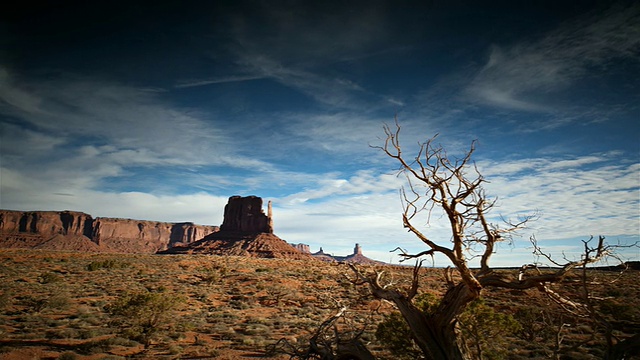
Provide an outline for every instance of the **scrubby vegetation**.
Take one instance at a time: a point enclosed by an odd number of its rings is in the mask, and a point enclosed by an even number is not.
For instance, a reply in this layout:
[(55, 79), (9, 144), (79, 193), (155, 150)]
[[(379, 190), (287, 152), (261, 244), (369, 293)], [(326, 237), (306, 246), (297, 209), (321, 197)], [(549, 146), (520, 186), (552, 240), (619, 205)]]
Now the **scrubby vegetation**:
[[(378, 359), (418, 358), (410, 336), (403, 332), (393, 306), (370, 296), (365, 288), (353, 284), (344, 277), (350, 270), (347, 266), (284, 260), (207, 256), (100, 255), (76, 253), (13, 250), (0, 252), (0, 354), (3, 359), (39, 358), (114, 359), (135, 356), (139, 358), (169, 358), (214, 357), (230, 359), (261, 357), (281, 339), (298, 348), (303, 348), (316, 333), (320, 325), (344, 307), (344, 316), (333, 323), (344, 340), (358, 336)], [(606, 346), (604, 337), (591, 335), (595, 324), (571, 317), (535, 290), (519, 291), (500, 290), (483, 292), (482, 301), (468, 308), (471, 315), (482, 314), (482, 318), (462, 319), (469, 346), (476, 351), (478, 345), (484, 359), (545, 359), (549, 358), (600, 359)], [(613, 334), (623, 339), (637, 331), (640, 323), (640, 285), (637, 281), (639, 272), (631, 270), (621, 274), (611, 271), (588, 270), (589, 282), (594, 298), (601, 299), (596, 305), (609, 321), (624, 322), (626, 331), (617, 331)], [(446, 288), (442, 281), (442, 269), (420, 269), (421, 293), (413, 300), (424, 312), (432, 311)], [(389, 267), (384, 270), (393, 275), (398, 284), (411, 284), (412, 268)], [(569, 277), (565, 285), (568, 291), (579, 293), (582, 287), (578, 277)], [(112, 262), (129, 264), (90, 271), (90, 263), (108, 263)], [(285, 353), (276, 351), (273, 359), (290, 358)], [(331, 326), (325, 335), (334, 333)]]

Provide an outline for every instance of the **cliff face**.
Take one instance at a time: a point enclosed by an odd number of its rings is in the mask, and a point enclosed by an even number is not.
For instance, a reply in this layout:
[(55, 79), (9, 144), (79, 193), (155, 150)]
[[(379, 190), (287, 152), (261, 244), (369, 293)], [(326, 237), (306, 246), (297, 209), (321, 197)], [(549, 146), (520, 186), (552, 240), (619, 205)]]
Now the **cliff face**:
[(135, 252), (152, 253), (175, 246), (188, 244), (200, 239), (211, 233), (217, 231), (219, 227), (195, 225), (191, 223), (171, 223), (112, 218), (102, 218), (100, 217), (95, 219), (93, 229), (92, 238), (98, 245), (113, 249), (132, 251), (138, 249), (140, 250)]
[(241, 196), (233, 196), (229, 198), (227, 205), (225, 205), (223, 223), (220, 227), (221, 231), (239, 232), (246, 233), (273, 233), (273, 227), (271, 209), (271, 203), (268, 204), (268, 215), (265, 215), (262, 209), (263, 202), (262, 198), (255, 196), (239, 197)]
[(95, 248), (86, 244), (87, 240), (97, 245), (96, 251), (113, 252), (152, 253), (178, 245), (191, 243), (213, 232), (217, 231), (219, 227), (211, 226), (195, 225), (191, 223), (171, 223), (99, 217), (94, 219), (91, 215), (82, 212), (64, 211), (60, 212), (50, 211), (39, 211), (27, 212), (4, 210), (0, 210), (0, 247), (37, 248), (47, 247), (46, 242), (52, 244), (54, 237), (57, 247), (65, 236), (71, 243), (86, 242), (81, 248)]
[(311, 254), (310, 247), (310, 246), (306, 244), (299, 243), (297, 244), (291, 244), (295, 249), (303, 253), (310, 254)]
[(0, 210), (0, 232), (5, 233), (23, 233), (40, 234), (45, 237), (51, 237), (58, 234), (69, 235), (79, 235), (90, 236), (92, 232), (92, 224), (93, 220), (90, 215), (80, 212), (65, 211), (61, 212), (47, 211), (24, 212), (4, 210)]

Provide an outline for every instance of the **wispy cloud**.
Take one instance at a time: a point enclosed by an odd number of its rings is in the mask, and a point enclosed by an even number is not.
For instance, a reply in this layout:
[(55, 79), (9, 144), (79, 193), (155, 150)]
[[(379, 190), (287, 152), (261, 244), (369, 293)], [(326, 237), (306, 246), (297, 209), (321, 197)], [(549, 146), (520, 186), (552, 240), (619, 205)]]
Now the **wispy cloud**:
[(303, 93), (321, 104), (341, 108), (363, 108), (361, 96), (367, 95), (364, 89), (356, 83), (350, 80), (344, 78), (332, 76), (322, 75), (304, 69), (291, 66), (286, 66), (270, 57), (263, 55), (258, 55), (244, 54), (240, 63), (246, 67), (246, 69), (257, 74), (257, 77), (269, 78)]
[[(614, 6), (606, 10), (604, 14), (589, 13), (550, 32), (542, 38), (519, 43), (509, 46), (496, 45), (491, 49), (488, 61), (467, 88), (468, 94), (482, 102), (503, 108), (530, 111), (551, 111), (552, 107), (558, 105), (551, 96), (558, 91), (566, 89), (583, 77), (590, 67), (606, 68), (613, 60), (623, 58), (639, 59), (640, 41), (640, 28), (637, 24), (640, 19), (640, 5), (634, 4), (627, 7)], [(562, 107), (569, 108), (568, 103)]]
[[(58, 145), (66, 144), (72, 147), (65, 150), (68, 157), (74, 153), (74, 144), (81, 143), (88, 137), (90, 147), (82, 149), (77, 155), (120, 164), (137, 165), (177, 165), (181, 164), (200, 165), (222, 164), (228, 166), (269, 168), (268, 164), (249, 157), (245, 158), (235, 153), (233, 144), (223, 129), (210, 119), (211, 115), (197, 112), (192, 109), (181, 109), (161, 99), (162, 93), (151, 92), (116, 83), (78, 77), (68, 74), (62, 79), (44, 80), (34, 84), (29, 81), (22, 81), (5, 73), (8, 79), (0, 96), (5, 103), (2, 112), (21, 120), (11, 126), (15, 129), (19, 123), (30, 128), (20, 130), (24, 135), (46, 137)], [(30, 101), (13, 101), (16, 92)], [(22, 156), (36, 156), (51, 155), (32, 151)], [(206, 115), (209, 119), (204, 121)]]
[(320, 6), (309, 4), (302, 9), (270, 3), (257, 3), (253, 11), (259, 12), (259, 20), (247, 21), (252, 16), (245, 14), (239, 14), (231, 19), (229, 28), (234, 44), (230, 47), (237, 60), (238, 72), (252, 74), (258, 77), (266, 77), (302, 93), (324, 106), (346, 109), (361, 109), (384, 106), (398, 106), (401, 102), (388, 96), (373, 93), (364, 88), (352, 73), (332, 69), (333, 65), (343, 62), (354, 62), (391, 51), (402, 51), (403, 47), (389, 41), (391, 35), (389, 18), (384, 4), (372, 4), (368, 3), (356, 12), (346, 11), (352, 4), (338, 4), (330, 9)]
[(256, 75), (239, 75), (235, 76), (231, 76), (219, 78), (210, 79), (206, 79), (192, 80), (183, 81), (174, 86), (176, 88), (186, 88), (218, 84), (248, 81), (262, 79), (264, 78), (264, 76)]

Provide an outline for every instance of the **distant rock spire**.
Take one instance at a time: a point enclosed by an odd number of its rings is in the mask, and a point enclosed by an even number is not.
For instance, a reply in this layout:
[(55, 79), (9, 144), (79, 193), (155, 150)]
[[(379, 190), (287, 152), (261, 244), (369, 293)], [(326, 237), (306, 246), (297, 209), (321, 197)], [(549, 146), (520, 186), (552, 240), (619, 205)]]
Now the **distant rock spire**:
[(361, 246), (357, 243), (356, 242), (354, 249), (354, 255), (362, 255), (362, 251)]
[(270, 199), (268, 202), (268, 209), (267, 213), (268, 223), (268, 231), (269, 233), (273, 233), (274, 231), (273, 221), (272, 212), (272, 202)]

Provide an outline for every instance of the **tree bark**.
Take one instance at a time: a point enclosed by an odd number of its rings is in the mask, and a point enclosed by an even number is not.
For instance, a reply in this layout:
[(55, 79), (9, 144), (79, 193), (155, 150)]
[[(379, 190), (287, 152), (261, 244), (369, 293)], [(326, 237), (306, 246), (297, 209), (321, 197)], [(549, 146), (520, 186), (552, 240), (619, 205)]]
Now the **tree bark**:
[(438, 308), (433, 315), (427, 315), (413, 305), (410, 299), (396, 291), (392, 291), (376, 287), (375, 284), (370, 284), (374, 296), (393, 302), (404, 318), (414, 335), (414, 340), (427, 359), (434, 360), (470, 360), (471, 358), (468, 350), (462, 339), (458, 336), (456, 327), (457, 317), (466, 307), (472, 301), (479, 297), (479, 293), (470, 291), (466, 284), (461, 283), (448, 290)]

